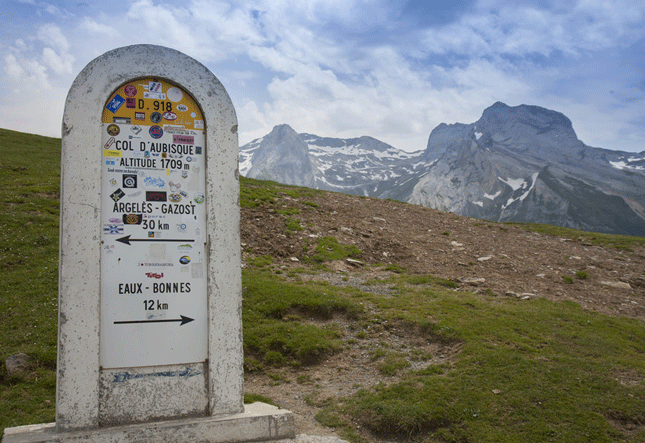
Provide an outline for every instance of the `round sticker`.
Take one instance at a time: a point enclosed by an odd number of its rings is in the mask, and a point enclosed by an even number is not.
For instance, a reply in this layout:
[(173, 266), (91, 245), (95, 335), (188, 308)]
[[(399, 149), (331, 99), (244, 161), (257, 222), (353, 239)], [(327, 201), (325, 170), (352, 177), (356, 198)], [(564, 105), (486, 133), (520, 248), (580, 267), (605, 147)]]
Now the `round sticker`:
[(152, 138), (157, 139), (161, 138), (163, 135), (163, 130), (161, 127), (154, 125), (156, 126), (151, 126), (149, 130), (149, 133)]
[(158, 123), (161, 121), (162, 117), (162, 115), (158, 112), (153, 112), (150, 117), (151, 121), (154, 123)]
[(186, 256), (182, 256), (179, 260), (180, 263), (186, 265), (184, 264), (189, 264), (191, 260), (190, 257)]
[(181, 195), (177, 194), (171, 194), (168, 196), (168, 200), (173, 203), (177, 203), (180, 202), (182, 198)]
[(204, 201), (205, 197), (203, 193), (197, 193), (194, 195), (194, 199), (195, 203), (200, 204), (202, 204)]
[(107, 133), (112, 136), (115, 136), (119, 134), (120, 133), (120, 129), (118, 125), (114, 124), (110, 124), (107, 128)]
[(173, 102), (177, 102), (179, 101), (183, 98), (183, 94), (182, 91), (178, 88), (174, 87), (170, 87), (167, 91), (167, 99)]
[(124, 89), (124, 94), (129, 97), (133, 97), (136, 96), (137, 92), (137, 88), (135, 86), (131, 85), (127, 85)]

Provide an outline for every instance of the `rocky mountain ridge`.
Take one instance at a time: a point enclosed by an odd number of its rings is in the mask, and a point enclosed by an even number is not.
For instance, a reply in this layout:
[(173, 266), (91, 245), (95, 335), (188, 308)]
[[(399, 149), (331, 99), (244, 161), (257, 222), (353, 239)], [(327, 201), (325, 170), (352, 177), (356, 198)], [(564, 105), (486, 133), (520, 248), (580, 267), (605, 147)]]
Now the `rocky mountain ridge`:
[(570, 120), (561, 113), (536, 106), (523, 105), (512, 107), (498, 102), (485, 110), (477, 122), (470, 124), (440, 124), (431, 132), (425, 151), (407, 153), (370, 137), (343, 139), (324, 137), (305, 133), (299, 134), (287, 125), (276, 126), (271, 133), (240, 148), (240, 172), (248, 177), (352, 194), (399, 200), (486, 220), (545, 223), (592, 231), (645, 236), (645, 152), (633, 153), (589, 147), (577, 138)]

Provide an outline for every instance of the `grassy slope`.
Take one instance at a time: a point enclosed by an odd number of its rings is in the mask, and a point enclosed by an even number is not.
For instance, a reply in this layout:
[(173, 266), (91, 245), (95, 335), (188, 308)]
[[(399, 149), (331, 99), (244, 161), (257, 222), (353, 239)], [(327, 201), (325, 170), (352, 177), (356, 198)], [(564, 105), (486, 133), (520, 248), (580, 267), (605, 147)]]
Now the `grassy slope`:
[[(645, 441), (645, 360), (645, 328), (641, 322), (584, 312), (575, 304), (534, 300), (526, 302), (451, 291), (449, 282), (429, 276), (394, 275), (389, 283), (397, 289), (391, 298), (315, 283), (286, 282), (271, 257), (256, 257), (244, 272), (244, 323), (246, 370), (262, 370), (270, 365), (313, 365), (325, 353), (339, 352), (350, 343), (331, 322), (323, 328), (301, 320), (310, 318), (329, 319), (333, 312), (355, 322), (358, 329), (369, 323), (364, 334), (378, 333), (378, 328), (394, 324), (417, 331), (429, 341), (458, 346), (461, 350), (452, 363), (413, 372), (395, 360), (383, 364), (383, 373), (398, 374), (392, 383), (345, 398), (325, 399), (320, 421), (343, 428), (347, 437), (359, 441), (356, 425), (398, 440), (408, 437), (418, 441)], [(58, 232), (59, 140), (0, 130), (0, 276), (0, 430), (7, 426), (54, 421)], [(278, 207), (281, 196), (301, 196), (313, 191), (243, 180), (242, 206)], [(8, 378), (4, 366), (5, 357), (21, 351), (31, 356), (31, 370)], [(328, 258), (323, 255), (303, 267), (303, 272), (314, 272)], [(337, 245), (323, 238), (325, 244), (311, 246), (331, 253)], [(609, 236), (605, 240), (626, 248), (625, 240)], [(368, 302), (375, 309), (369, 318), (363, 309)], [(339, 253), (360, 256), (360, 251), (344, 251), (340, 244)]]
[[(0, 355), (2, 367), (0, 371), (0, 428), (28, 423), (53, 421), (57, 332), (57, 313), (59, 194), (60, 140), (4, 130), (0, 130), (0, 279)], [(4, 368), (5, 357), (18, 352), (24, 352), (33, 358), (30, 372), (7, 378)]]

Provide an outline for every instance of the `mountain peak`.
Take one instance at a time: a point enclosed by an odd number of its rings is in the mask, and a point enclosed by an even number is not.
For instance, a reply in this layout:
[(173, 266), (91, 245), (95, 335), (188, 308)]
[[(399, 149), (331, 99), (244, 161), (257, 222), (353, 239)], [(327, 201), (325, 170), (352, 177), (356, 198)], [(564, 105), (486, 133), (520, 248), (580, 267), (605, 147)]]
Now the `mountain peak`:
[(247, 177), (270, 180), (310, 187), (314, 186), (314, 177), (308, 151), (308, 146), (294, 130), (287, 124), (275, 125), (269, 134), (263, 137), (253, 154), (251, 166), (247, 173)]
[(297, 136), (297, 133), (290, 125), (286, 124), (278, 124), (280, 125), (275, 125), (272, 130), (269, 134), (269, 136), (277, 137), (281, 138), (285, 136), (293, 136), (293, 135)]
[(513, 107), (509, 106), (499, 101), (484, 110), (479, 122), (497, 127), (503, 126), (517, 122), (533, 127), (541, 131), (552, 129), (558, 129), (570, 132), (575, 138), (571, 120), (562, 113), (537, 106), (524, 104)]

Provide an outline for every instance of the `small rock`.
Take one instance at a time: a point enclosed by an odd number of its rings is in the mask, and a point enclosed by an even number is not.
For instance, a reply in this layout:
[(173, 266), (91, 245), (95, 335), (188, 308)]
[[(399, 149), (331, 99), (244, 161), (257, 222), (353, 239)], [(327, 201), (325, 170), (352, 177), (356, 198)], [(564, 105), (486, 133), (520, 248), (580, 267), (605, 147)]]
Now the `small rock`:
[(515, 292), (511, 291), (507, 291), (506, 290), (505, 295), (511, 297), (516, 297), (518, 296)]
[(451, 245), (455, 247), (459, 247), (463, 246), (463, 244), (455, 241), (453, 241), (452, 240)]
[(601, 281), (600, 283), (603, 285), (619, 289), (626, 289), (630, 290), (632, 289), (630, 284), (623, 282), (619, 282)]
[(28, 366), (29, 360), (29, 356), (23, 353), (18, 353), (10, 356), (6, 358), (5, 364), (8, 377), (9, 376), (26, 370)]
[(299, 262), (299, 259), (296, 257), (292, 257), (291, 256), (290, 261), (295, 262)]
[(489, 260), (493, 257), (491, 256), (486, 256), (484, 257), (479, 257), (477, 260), (481, 262)]
[(358, 260), (348, 258), (347, 257), (346, 262), (353, 266), (359, 267), (364, 265), (364, 263)]
[(501, 390), (497, 389), (494, 389), (492, 390), (493, 394), (497, 395), (501, 393)]

